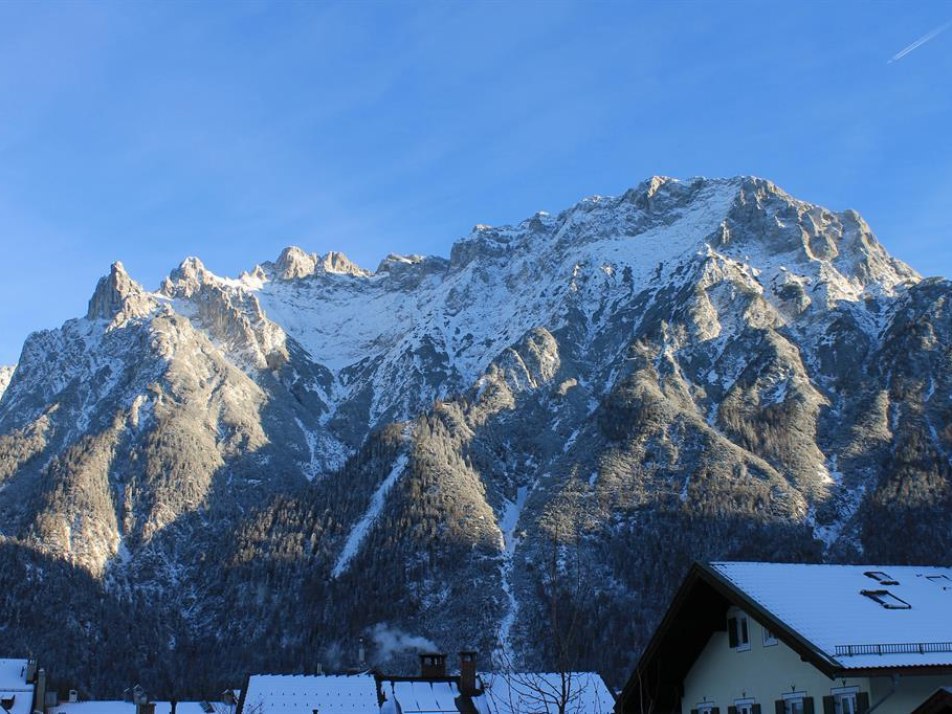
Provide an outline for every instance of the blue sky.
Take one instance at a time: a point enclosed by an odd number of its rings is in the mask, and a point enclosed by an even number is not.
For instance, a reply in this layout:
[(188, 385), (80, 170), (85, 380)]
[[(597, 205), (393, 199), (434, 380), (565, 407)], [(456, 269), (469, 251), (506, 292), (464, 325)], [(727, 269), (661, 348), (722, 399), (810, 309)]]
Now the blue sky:
[(85, 2), (0, 3), (0, 246), (6, 269), (0, 285), (0, 365), (16, 362), (25, 335), (82, 314), (96, 281), (117, 258), (150, 289), (187, 255), (198, 255), (215, 273), (235, 275), (295, 244), (319, 253), (336, 248), (371, 269), (389, 252), (448, 254), (451, 243), (476, 224), (516, 222), (540, 209), (557, 211), (590, 194), (617, 194), (650, 175), (762, 175), (803, 199), (863, 213), (887, 248), (925, 274), (952, 275), (952, 28), (889, 64), (890, 57), (952, 19), (949, 2), (651, 3), (629, 2), (367, 2), (341, 3)]

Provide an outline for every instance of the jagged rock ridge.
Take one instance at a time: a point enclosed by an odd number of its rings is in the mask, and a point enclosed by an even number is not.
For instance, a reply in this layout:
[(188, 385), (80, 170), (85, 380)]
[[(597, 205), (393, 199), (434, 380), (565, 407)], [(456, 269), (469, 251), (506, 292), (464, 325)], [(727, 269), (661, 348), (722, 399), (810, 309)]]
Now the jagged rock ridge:
[(29, 337), (0, 403), (0, 554), (18, 585), (4, 596), (18, 614), (34, 589), (70, 586), (72, 606), (50, 604), (65, 624), (55, 635), (25, 615), (10, 619), (10, 641), (45, 646), (48, 658), (76, 684), (104, 694), (119, 674), (67, 652), (70, 636), (119, 651), (117, 667), (171, 696), (231, 682), (247, 669), (295, 671), (352, 664), (357, 637), (378, 638), (370, 654), (391, 668), (410, 662), (379, 635), (397, 630), (452, 648), (472, 644), (501, 666), (596, 668), (617, 679), (643, 644), (675, 582), (694, 557), (908, 561), (950, 558), (950, 284), (920, 276), (884, 250), (860, 216), (800, 202), (764, 179), (678, 180), (655, 177), (616, 198), (589, 198), (554, 216), (542, 212), (513, 227), (476, 226), (445, 258), (391, 255), (371, 273), (334, 252), (322, 257), (293, 247), (235, 279), (221, 278), (190, 257), (152, 294), (116, 266), (97, 286), (86, 317)]

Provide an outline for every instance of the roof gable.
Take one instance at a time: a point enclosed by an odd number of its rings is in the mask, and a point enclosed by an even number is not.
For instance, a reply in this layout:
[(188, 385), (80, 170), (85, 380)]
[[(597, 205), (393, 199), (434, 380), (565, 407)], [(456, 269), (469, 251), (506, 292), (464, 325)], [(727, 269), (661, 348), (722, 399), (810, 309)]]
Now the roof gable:
[[(900, 667), (952, 673), (952, 618), (947, 617), (952, 605), (952, 569), (921, 566), (855, 566), (766, 563), (694, 563), (620, 695), (616, 711), (640, 711), (642, 704), (650, 702), (657, 712), (677, 709), (683, 680), (713, 632), (725, 630), (727, 608), (735, 604), (771, 630), (784, 643), (827, 676), (875, 674)], [(910, 607), (885, 607), (877, 598), (862, 594), (862, 590), (888, 592)], [(885, 574), (887, 578), (866, 576), (866, 572)]]

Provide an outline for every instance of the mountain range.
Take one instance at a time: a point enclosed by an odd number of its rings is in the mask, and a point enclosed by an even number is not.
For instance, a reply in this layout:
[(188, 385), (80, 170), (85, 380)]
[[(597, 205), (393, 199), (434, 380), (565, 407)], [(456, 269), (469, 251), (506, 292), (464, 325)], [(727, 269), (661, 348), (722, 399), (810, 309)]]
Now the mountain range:
[(616, 197), (589, 197), (556, 215), (541, 212), (514, 226), (475, 226), (444, 258), (390, 255), (372, 272), (333, 252), (321, 257), (293, 247), (233, 279), (216, 275), (189, 257), (154, 292), (144, 289), (118, 263), (98, 282), (84, 316), (28, 337), (16, 367), (0, 369), (0, 559), (5, 649), (37, 654), (60, 684), (107, 697), (137, 682), (166, 697), (213, 693), (250, 672), (376, 667), (410, 670), (417, 650), (477, 648), (484, 668), (595, 669), (618, 685), (646, 642), (681, 577), (694, 559), (952, 564), (952, 300), (952, 283), (922, 276), (883, 248), (859, 214), (805, 203), (760, 178), (678, 180), (654, 177)]

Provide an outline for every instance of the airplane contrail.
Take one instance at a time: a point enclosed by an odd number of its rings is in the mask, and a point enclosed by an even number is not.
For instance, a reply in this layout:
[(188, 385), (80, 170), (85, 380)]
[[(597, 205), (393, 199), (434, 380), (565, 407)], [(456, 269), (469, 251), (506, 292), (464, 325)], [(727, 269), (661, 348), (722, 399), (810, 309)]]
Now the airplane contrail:
[(952, 25), (952, 21), (943, 24), (935, 28), (895, 54), (886, 64), (890, 64), (903, 58), (910, 53), (936, 37), (946, 30)]

